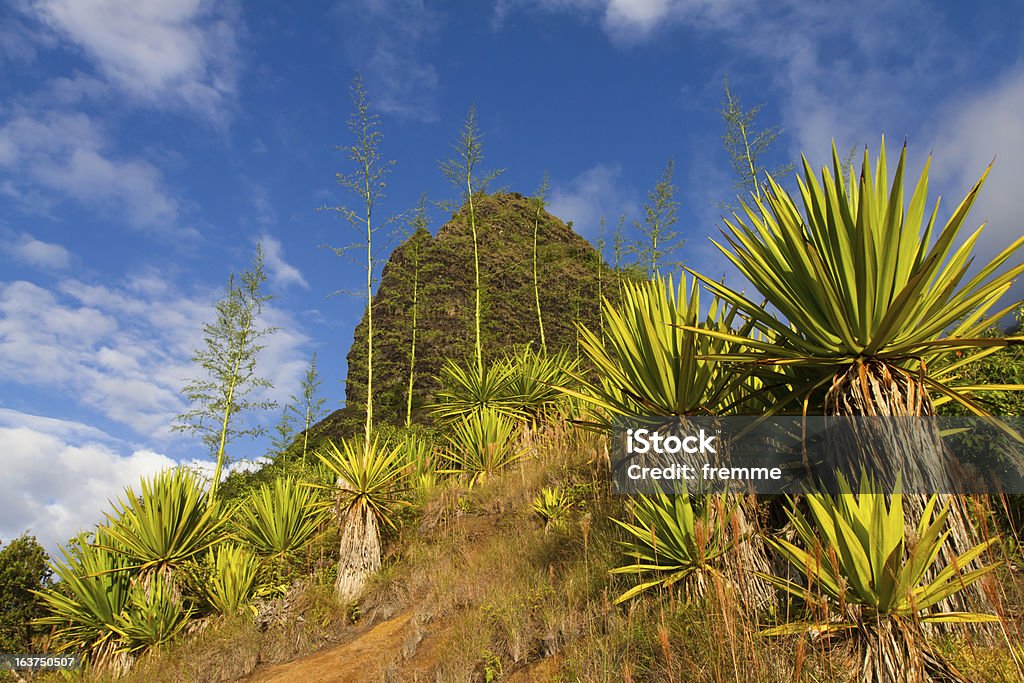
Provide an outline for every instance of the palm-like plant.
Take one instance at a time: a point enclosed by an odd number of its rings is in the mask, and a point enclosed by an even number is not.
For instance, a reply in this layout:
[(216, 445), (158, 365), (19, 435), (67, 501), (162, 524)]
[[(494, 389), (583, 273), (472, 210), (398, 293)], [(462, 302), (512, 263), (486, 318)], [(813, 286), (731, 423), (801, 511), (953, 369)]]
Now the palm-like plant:
[(446, 456), (452, 466), (451, 471), (468, 475), (471, 484), (484, 481), (519, 459), (523, 454), (522, 445), (517, 438), (518, 424), (514, 419), (491, 408), (486, 408), (463, 418), (452, 426), (447, 436), (449, 442)]
[(134, 655), (167, 642), (183, 630), (192, 616), (192, 610), (185, 607), (173, 577), (164, 573), (152, 573), (136, 579), (129, 592), (126, 610), (115, 616), (115, 628), (119, 635), (123, 649), (130, 654)]
[(621, 603), (655, 586), (670, 587), (679, 583), (688, 599), (698, 597), (704, 593), (709, 577), (724, 575), (724, 557), (736, 541), (727, 534), (725, 523), (735, 508), (735, 500), (723, 495), (702, 495), (696, 510), (688, 493), (683, 489), (671, 495), (661, 492), (652, 496), (638, 495), (630, 502), (629, 509), (637, 523), (612, 519), (629, 534), (628, 540), (619, 542), (626, 556), (633, 558), (635, 562), (610, 570), (611, 574), (655, 574), (657, 578), (642, 582), (620, 595), (615, 602)]
[(516, 418), (526, 417), (525, 413), (514, 400), (510, 400), (510, 384), (513, 378), (514, 369), (508, 361), (502, 360), (482, 363), (470, 362), (464, 366), (448, 358), (442, 367), (440, 377), (442, 388), (437, 395), (437, 402), (432, 408), (433, 415), (444, 422), (455, 421), (485, 409), (491, 409)]
[(568, 393), (603, 408), (613, 415), (644, 416), (678, 416), (720, 414), (733, 408), (750, 374), (706, 358), (731, 351), (736, 342), (697, 334), (692, 330), (698, 325), (745, 338), (754, 334), (753, 326), (745, 322), (738, 332), (731, 329), (736, 319), (735, 312), (716, 299), (712, 301), (707, 316), (701, 316), (700, 294), (696, 278), (688, 284), (684, 276), (676, 289), (670, 276), (666, 281), (659, 276), (649, 281), (625, 284), (619, 305), (604, 300), (605, 340), (584, 326), (580, 326), (580, 346), (588, 360), (594, 365), (599, 382), (590, 382), (578, 377), (584, 386), (582, 391), (567, 389)]
[(37, 593), (50, 614), (37, 620), (36, 624), (54, 627), (53, 636), (57, 651), (83, 652), (89, 654), (93, 662), (102, 665), (120, 650), (118, 620), (127, 605), (131, 588), (131, 578), (125, 570), (129, 564), (124, 556), (105, 549), (116, 543), (101, 526), (93, 535), (80, 534), (65, 548), (60, 548), (64, 560), (55, 560), (52, 565), (61, 589), (48, 589)]
[(813, 631), (853, 633), (862, 652), (862, 681), (915, 680), (928, 667), (946, 666), (934, 656), (922, 658), (925, 645), (920, 623), (978, 623), (998, 620), (995, 616), (962, 612), (927, 612), (944, 600), (968, 587), (996, 568), (995, 564), (968, 571), (963, 570), (999, 539), (993, 538), (966, 551), (938, 571), (934, 566), (950, 534), (948, 526), (949, 504), (936, 515), (937, 496), (929, 498), (912, 544), (906, 541), (903, 496), (898, 482), (889, 504), (879, 488), (867, 477), (862, 478), (859, 495), (853, 495), (845, 478), (839, 476), (840, 495), (812, 494), (806, 496), (810, 520), (793, 505), (788, 514), (801, 546), (782, 539), (768, 539), (768, 543), (808, 580), (806, 587), (766, 573), (762, 579), (811, 604), (822, 598), (826, 614), (839, 616), (817, 620), (810, 623), (788, 624), (765, 631), (766, 635)]
[(236, 510), (234, 517), (235, 532), (239, 539), (252, 548), (259, 555), (277, 558), (286, 556), (304, 547), (327, 516), (327, 511), (320, 505), (314, 490), (289, 477), (281, 477), (274, 480), (272, 485), (263, 485), (252, 493), (247, 501)]
[(258, 558), (244, 547), (231, 544), (223, 544), (210, 554), (212, 572), (204, 587), (203, 593), (208, 603), (218, 612), (225, 615), (233, 614), (246, 607), (251, 605), (251, 601), (257, 590), (260, 565)]
[(982, 333), (1014, 307), (996, 309), (997, 303), (1024, 268), (1024, 264), (998, 271), (1024, 244), (1024, 236), (1016, 240), (971, 277), (967, 276), (981, 227), (956, 246), (958, 236), (987, 175), (987, 169), (943, 227), (936, 229), (937, 206), (926, 216), (929, 163), (924, 168), (906, 207), (903, 184), (906, 149), (902, 150), (893, 180), (889, 185), (884, 144), (873, 172), (866, 150), (859, 179), (850, 167), (848, 180), (833, 146), (833, 170), (822, 169), (820, 184), (806, 159), (799, 186), (804, 210), (770, 177), (766, 195), (726, 222), (725, 245), (716, 244), (782, 317), (784, 323), (734, 289), (697, 274), (707, 288), (773, 333), (771, 338), (760, 340), (715, 329), (693, 330), (737, 345), (737, 351), (718, 355), (723, 360), (817, 368), (820, 386), (831, 383), (825, 401), (826, 415), (932, 415), (933, 408), (928, 389), (979, 414), (985, 411), (966, 391), (927, 372), (929, 365), (942, 356), (1012, 343), (1008, 338), (986, 336)]
[(528, 347), (508, 358), (507, 363), (512, 371), (506, 390), (509, 401), (520, 408), (531, 420), (536, 421), (544, 415), (558, 409), (565, 400), (565, 394), (558, 389), (571, 383), (572, 374), (577, 371), (579, 362), (564, 350), (550, 355), (544, 352), (538, 352)]
[(141, 496), (128, 487), (123, 499), (119, 498), (113, 514), (107, 514), (108, 524), (106, 534), (114, 543), (104, 547), (102, 536), (97, 539), (100, 546), (127, 559), (126, 570), (145, 572), (154, 571), (173, 571), (189, 561), (199, 557), (227, 537), (226, 519), (215, 502), (211, 502), (201, 480), (192, 472), (184, 468), (174, 468), (141, 480)]
[(381, 563), (380, 525), (396, 528), (396, 508), (404, 503), (401, 497), (406, 477), (400, 446), (386, 444), (374, 438), (367, 447), (363, 441), (344, 440), (340, 449), (332, 442), (317, 452), (318, 458), (336, 478), (336, 485), (332, 488), (336, 495), (336, 507), (342, 527), (339, 564), (335, 589), (342, 599), (353, 599), (358, 595), (370, 575), (379, 570)]
[(531, 508), (534, 513), (545, 523), (545, 531), (555, 528), (564, 528), (573, 505), (572, 499), (564, 489), (557, 487), (543, 487), (539, 493), (534, 499)]

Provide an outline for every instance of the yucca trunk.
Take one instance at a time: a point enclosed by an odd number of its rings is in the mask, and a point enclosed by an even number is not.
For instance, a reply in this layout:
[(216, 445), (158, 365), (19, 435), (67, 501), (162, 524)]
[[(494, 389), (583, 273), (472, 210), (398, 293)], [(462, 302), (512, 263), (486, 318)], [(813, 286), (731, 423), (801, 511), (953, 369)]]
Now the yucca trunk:
[[(830, 465), (852, 482), (861, 478), (861, 461), (865, 462), (883, 490), (893, 491), (896, 481), (897, 468), (892, 463), (902, 463), (904, 488), (912, 491), (904, 495), (904, 508), (907, 515), (906, 528), (911, 534), (921, 519), (930, 492), (938, 493), (940, 507), (951, 501), (949, 517), (950, 536), (940, 555), (945, 565), (981, 541), (968, 515), (965, 496), (952, 494), (952, 483), (946, 464), (948, 458), (935, 420), (896, 420), (862, 420), (851, 430), (839, 430), (840, 437), (829, 444)], [(899, 367), (877, 359), (859, 360), (845, 371), (836, 375), (825, 398), (825, 415), (841, 417), (935, 418), (936, 412), (926, 389), (917, 377)], [(969, 595), (979, 606), (991, 605), (978, 583), (940, 603), (940, 610), (967, 611)], [(961, 569), (968, 571), (981, 567), (980, 559)]]
[(911, 620), (886, 616), (876, 617), (861, 621), (856, 642), (860, 664), (860, 683), (925, 683), (933, 681), (941, 681), (945, 683), (969, 683), (946, 659), (931, 650), (918, 624)]
[(360, 595), (369, 576), (379, 571), (381, 564), (381, 542), (377, 520), (368, 506), (359, 506), (349, 510), (343, 527), (339, 551), (339, 561), (335, 586), (338, 597), (343, 600), (353, 600)]

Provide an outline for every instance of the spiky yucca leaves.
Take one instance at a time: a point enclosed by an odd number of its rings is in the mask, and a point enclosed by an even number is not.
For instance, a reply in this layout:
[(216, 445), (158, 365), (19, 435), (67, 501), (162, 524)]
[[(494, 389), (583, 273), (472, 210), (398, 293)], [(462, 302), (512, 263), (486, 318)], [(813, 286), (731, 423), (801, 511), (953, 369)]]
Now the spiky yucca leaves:
[(105, 549), (115, 543), (102, 526), (92, 535), (81, 534), (60, 550), (64, 559), (51, 562), (61, 589), (49, 589), (37, 593), (49, 613), (35, 622), (40, 625), (53, 627), (53, 644), (57, 652), (80, 652), (88, 654), (92, 663), (104, 666), (121, 649), (118, 619), (126, 607), (131, 586), (131, 578), (125, 570), (129, 563), (124, 556)]
[(234, 513), (234, 528), (236, 536), (261, 556), (281, 558), (302, 549), (329, 514), (322, 506), (314, 489), (303, 485), (292, 477), (279, 477), (270, 485), (265, 484), (251, 493), (248, 499)]
[[(1024, 244), (1021, 236), (968, 279), (967, 275), (981, 227), (956, 246), (957, 238), (986, 177), (987, 169), (943, 227), (936, 229), (937, 206), (926, 217), (929, 159), (906, 206), (903, 183), (906, 148), (902, 150), (891, 186), (889, 185), (884, 142), (874, 171), (866, 150), (859, 179), (850, 167), (848, 179), (833, 146), (833, 169), (822, 168), (820, 183), (804, 158), (804, 176), (799, 182), (803, 213), (785, 190), (769, 177), (766, 197), (726, 221), (728, 247), (715, 243), (786, 321), (787, 325), (733, 289), (698, 274), (707, 288), (774, 333), (773, 339), (760, 340), (713, 329), (703, 333), (738, 344), (739, 351), (719, 355), (724, 359), (765, 364), (787, 364), (820, 368), (822, 380), (834, 379), (825, 403), (832, 414), (881, 415), (932, 414), (927, 388), (979, 415), (985, 413), (979, 403), (940, 376), (930, 375), (927, 368), (944, 355), (1013, 343), (1011, 339), (987, 336), (983, 333), (1014, 307), (994, 308), (1024, 268), (1021, 264), (999, 271)], [(852, 393), (857, 386), (872, 386), (868, 392)]]
[(402, 460), (409, 486), (420, 496), (424, 496), (435, 487), (439, 480), (438, 463), (432, 440), (426, 435), (413, 432), (403, 436), (401, 442)]
[(557, 487), (543, 487), (532, 503), (531, 509), (545, 523), (545, 531), (557, 528), (564, 528), (568, 521), (573, 505), (572, 500), (565, 490)]
[(338, 596), (344, 600), (351, 600), (359, 595), (368, 577), (380, 569), (382, 552), (380, 525), (396, 528), (396, 507), (405, 504), (401, 497), (405, 484), (406, 473), (403, 464), (400, 446), (386, 444), (375, 437), (367, 447), (362, 439), (343, 441), (340, 449), (332, 441), (316, 453), (321, 462), (336, 476), (336, 485), (332, 488), (336, 495), (336, 508), (342, 528), (338, 570), (335, 586)]
[(211, 565), (210, 577), (203, 587), (203, 595), (211, 607), (221, 614), (228, 615), (236, 613), (244, 608), (251, 608), (251, 602), (257, 591), (260, 568), (260, 561), (252, 552), (241, 546), (226, 543), (215, 549), (208, 558)]
[(512, 371), (506, 389), (508, 402), (519, 408), (534, 423), (563, 408), (568, 396), (558, 388), (572, 384), (572, 375), (577, 372), (579, 360), (571, 358), (565, 350), (552, 354), (535, 351), (528, 347), (508, 357), (506, 362)]
[[(625, 284), (619, 305), (604, 300), (605, 340), (584, 326), (580, 326), (580, 347), (595, 368), (599, 382), (588, 382), (579, 377), (584, 387), (581, 391), (567, 389), (569, 393), (608, 411), (612, 415), (641, 416), (680, 416), (727, 413), (737, 401), (737, 390), (743, 387), (749, 374), (710, 360), (705, 357), (732, 351), (733, 342), (694, 333), (691, 328), (700, 324), (723, 333), (738, 334), (731, 328), (737, 320), (735, 312), (716, 299), (712, 301), (707, 316), (701, 316), (700, 292), (695, 278), (688, 284), (684, 276), (676, 289), (670, 276), (667, 280), (659, 276), (649, 281)], [(751, 324), (744, 324), (737, 333), (744, 337), (754, 334)]]
[(737, 503), (727, 496), (707, 494), (700, 496), (695, 510), (691, 497), (684, 489), (673, 494), (638, 495), (630, 501), (629, 509), (637, 523), (612, 519), (629, 533), (628, 541), (620, 542), (626, 556), (634, 558), (635, 562), (610, 570), (612, 574), (655, 574), (656, 578), (640, 583), (616, 598), (616, 604), (626, 601), (655, 586), (671, 587), (679, 583), (687, 600), (704, 595), (709, 578), (726, 574), (724, 558), (736, 541), (730, 538), (725, 523), (732, 515)]
[(523, 456), (523, 449), (518, 437), (518, 424), (514, 419), (491, 408), (486, 408), (461, 419), (451, 427), (447, 435), (448, 443), (446, 457), (451, 465), (450, 471), (467, 475), (471, 485), (488, 479)]
[(437, 395), (437, 402), (432, 408), (433, 415), (442, 421), (449, 422), (457, 421), (485, 409), (490, 409), (518, 419), (525, 417), (525, 413), (514, 402), (509, 399), (510, 393), (509, 385), (513, 377), (513, 367), (505, 360), (491, 361), (478, 365), (475, 361), (462, 365), (451, 359), (447, 359), (441, 370), (440, 377), (442, 388)]
[(906, 538), (903, 496), (898, 482), (889, 503), (879, 487), (867, 477), (862, 478), (859, 494), (853, 495), (845, 478), (839, 476), (840, 495), (812, 494), (806, 496), (810, 520), (794, 506), (787, 512), (802, 547), (783, 539), (768, 539), (768, 543), (808, 580), (806, 586), (766, 574), (763, 579), (812, 605), (823, 598), (825, 614), (835, 618), (816, 619), (811, 623), (788, 624), (765, 631), (766, 636), (798, 632), (848, 632), (856, 638), (863, 659), (862, 681), (883, 682), (926, 679), (926, 669), (945, 674), (941, 660), (927, 652), (920, 623), (978, 623), (999, 621), (996, 616), (963, 612), (928, 612), (950, 596), (960, 592), (996, 568), (998, 563), (968, 571), (964, 569), (999, 539), (993, 538), (962, 553), (940, 570), (935, 567), (942, 549), (950, 537), (948, 504), (935, 516), (938, 498), (930, 496), (911, 543)]
[(167, 642), (183, 630), (192, 616), (192, 610), (184, 605), (181, 594), (172, 575), (156, 572), (137, 577), (130, 588), (126, 609), (115, 617), (116, 628), (125, 651), (133, 656)]
[[(106, 549), (127, 559), (126, 569), (143, 572), (156, 571), (173, 571), (189, 561), (197, 558), (228, 536), (226, 521), (217, 503), (211, 502), (201, 480), (191, 471), (181, 467), (162, 471), (149, 479), (141, 479), (141, 494), (137, 495), (131, 487), (126, 490), (124, 499), (119, 498), (113, 514), (107, 514), (108, 526), (106, 534), (114, 541)], [(102, 537), (96, 541), (102, 545)]]

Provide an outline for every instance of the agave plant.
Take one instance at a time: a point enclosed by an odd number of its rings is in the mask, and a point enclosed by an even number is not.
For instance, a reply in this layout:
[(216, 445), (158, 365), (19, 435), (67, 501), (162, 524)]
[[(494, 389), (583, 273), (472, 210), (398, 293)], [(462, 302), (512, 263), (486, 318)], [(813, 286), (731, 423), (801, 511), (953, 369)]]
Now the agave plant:
[(689, 494), (684, 489), (672, 495), (661, 492), (651, 496), (639, 495), (631, 500), (629, 507), (635, 523), (612, 519), (629, 534), (628, 540), (619, 542), (626, 556), (633, 558), (635, 562), (610, 570), (611, 574), (657, 575), (654, 579), (641, 582), (615, 599), (616, 604), (626, 601), (653, 587), (670, 587), (679, 583), (688, 599), (698, 597), (704, 593), (709, 577), (725, 575), (724, 558), (737, 540), (729, 537), (725, 523), (735, 508), (735, 500), (723, 495), (706, 494), (700, 497), (700, 503), (695, 510)]
[(999, 271), (1024, 244), (1021, 236), (968, 279), (967, 275), (982, 227), (955, 246), (965, 221), (988, 173), (987, 169), (942, 228), (936, 228), (937, 206), (926, 217), (929, 159), (906, 206), (903, 183), (906, 149), (902, 151), (890, 186), (883, 138), (882, 149), (873, 172), (866, 149), (859, 179), (850, 166), (848, 180), (833, 146), (833, 170), (822, 169), (820, 184), (804, 157), (804, 178), (798, 181), (804, 210), (770, 177), (764, 203), (759, 199), (726, 222), (725, 245), (715, 243), (787, 323), (780, 320), (739, 292), (698, 274), (707, 288), (773, 334), (762, 340), (716, 329), (692, 330), (738, 345), (734, 352), (718, 354), (718, 359), (761, 364), (780, 364), (817, 369), (819, 386), (829, 386), (825, 401), (826, 415), (934, 415), (929, 391), (961, 404), (975, 414), (986, 414), (982, 406), (969, 395), (981, 387), (960, 388), (929, 371), (940, 357), (1010, 344), (1011, 338), (985, 336), (984, 332), (1018, 304), (997, 309), (997, 303), (1024, 269), (1024, 263)]
[(749, 399), (750, 392), (741, 391), (748, 383), (750, 372), (730, 368), (706, 357), (731, 351), (736, 342), (696, 334), (692, 329), (701, 322), (708, 328), (746, 337), (755, 333), (752, 323), (743, 323), (737, 332), (731, 329), (738, 320), (735, 312), (716, 299), (711, 302), (707, 316), (702, 318), (699, 286), (696, 278), (687, 285), (685, 277), (681, 278), (677, 289), (671, 277), (666, 280), (659, 276), (647, 282), (624, 283), (621, 303), (616, 305), (604, 300), (605, 340), (584, 326), (580, 326), (580, 345), (587, 359), (594, 365), (599, 382), (590, 382), (578, 377), (585, 388), (581, 391), (566, 389), (568, 393), (604, 409), (613, 415), (652, 416), (683, 416), (699, 414), (721, 414), (733, 409), (741, 396)]
[(520, 458), (523, 454), (521, 443), (517, 437), (518, 425), (514, 419), (492, 409), (486, 408), (459, 420), (452, 426), (447, 437), (449, 442), (447, 457), (452, 466), (451, 471), (468, 475), (471, 484), (484, 481)]
[[(107, 514), (108, 524), (106, 534), (113, 542), (104, 549), (126, 558), (127, 566), (123, 569), (142, 572), (157, 571), (173, 571), (187, 562), (200, 557), (228, 536), (226, 521), (217, 504), (212, 502), (200, 479), (186, 468), (173, 468), (141, 480), (141, 495), (137, 495), (130, 486), (127, 490), (124, 499), (119, 498), (113, 514)], [(102, 537), (96, 540), (102, 545)]]
[(203, 589), (205, 600), (220, 614), (229, 615), (251, 606), (251, 601), (257, 591), (260, 566), (258, 558), (244, 547), (231, 544), (223, 544), (212, 552), (209, 558), (211, 563), (211, 574)]
[(861, 681), (921, 680), (927, 667), (932, 674), (949, 673), (947, 664), (927, 650), (920, 623), (977, 623), (998, 621), (996, 616), (964, 612), (928, 612), (947, 598), (965, 589), (996, 568), (998, 563), (968, 571), (963, 570), (999, 539), (992, 538), (961, 554), (940, 570), (934, 567), (950, 532), (948, 526), (949, 504), (936, 515), (937, 496), (929, 498), (912, 543), (906, 540), (903, 496), (898, 482), (888, 504), (879, 487), (866, 476), (861, 479), (859, 495), (853, 495), (845, 478), (839, 476), (840, 495), (812, 494), (806, 496), (810, 520), (794, 506), (787, 512), (801, 546), (778, 537), (767, 542), (808, 581), (804, 586), (779, 577), (765, 574), (762, 579), (811, 604), (823, 598), (825, 613), (834, 617), (781, 626), (764, 631), (765, 636), (812, 631), (820, 633), (838, 632), (851, 634), (859, 646), (863, 667)]
[(527, 347), (507, 359), (512, 372), (506, 389), (509, 401), (517, 405), (532, 421), (536, 421), (546, 414), (558, 409), (567, 397), (558, 388), (570, 385), (572, 374), (578, 370), (579, 360), (570, 357), (564, 350), (550, 355)]
[(93, 535), (80, 534), (67, 546), (60, 549), (64, 561), (56, 560), (51, 564), (59, 581), (60, 590), (53, 588), (36, 593), (49, 613), (34, 623), (53, 627), (53, 639), (56, 650), (88, 653), (93, 662), (101, 665), (120, 650), (118, 620), (128, 603), (131, 586), (131, 577), (125, 570), (129, 564), (124, 556), (106, 549), (116, 543), (101, 526)]
[(247, 501), (236, 510), (234, 517), (235, 532), (238, 538), (262, 556), (282, 558), (304, 547), (327, 516), (327, 511), (320, 504), (314, 489), (303, 485), (291, 477), (279, 477), (270, 485), (265, 484), (251, 493)]
[(406, 477), (400, 446), (388, 445), (374, 438), (367, 447), (362, 439), (343, 441), (340, 449), (332, 442), (317, 452), (318, 459), (336, 476), (336, 485), (332, 488), (336, 495), (336, 507), (342, 527), (339, 567), (335, 586), (339, 597), (346, 600), (357, 597), (369, 576), (380, 569), (382, 552), (380, 536), (380, 525), (396, 528), (396, 507), (405, 504), (401, 497)]
[(126, 609), (115, 617), (115, 628), (120, 637), (121, 645), (128, 654), (135, 655), (169, 641), (185, 628), (192, 616), (192, 610), (186, 607), (173, 577), (164, 573), (152, 573), (136, 578), (129, 592)]
[(427, 436), (413, 432), (405, 435), (401, 442), (402, 460), (411, 489), (422, 495), (430, 491), (438, 483), (437, 461), (434, 454), (433, 444)]
[(440, 380), (443, 388), (437, 394), (438, 401), (432, 408), (433, 415), (444, 422), (456, 421), (485, 409), (490, 409), (517, 418), (524, 418), (526, 414), (511, 397), (510, 384), (513, 378), (514, 369), (509, 362), (502, 360), (479, 364), (472, 362), (462, 365), (448, 358), (441, 369)]
[(555, 528), (564, 528), (573, 505), (572, 500), (565, 490), (560, 487), (543, 487), (539, 493), (534, 499), (531, 507), (533, 511), (544, 523), (546, 531)]

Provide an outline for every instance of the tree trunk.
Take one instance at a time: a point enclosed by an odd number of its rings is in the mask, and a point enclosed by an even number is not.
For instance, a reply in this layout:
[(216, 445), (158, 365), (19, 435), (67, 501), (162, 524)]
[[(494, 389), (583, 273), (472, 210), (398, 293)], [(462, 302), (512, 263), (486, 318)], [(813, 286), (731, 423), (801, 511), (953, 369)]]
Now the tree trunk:
[[(899, 418), (935, 417), (934, 407), (923, 384), (905, 370), (879, 360), (859, 360), (846, 371), (836, 375), (825, 399), (825, 416), (898, 418), (881, 420), (867, 419), (856, 422), (851, 430), (837, 430), (838, 436), (828, 443), (829, 466), (842, 473), (855, 491), (864, 464), (885, 491), (893, 491), (897, 470), (901, 469), (905, 490), (911, 490), (903, 498), (908, 534), (915, 534), (931, 492), (939, 494), (938, 509), (950, 503), (948, 522), (951, 533), (941, 552), (942, 565), (946, 565), (981, 541), (967, 512), (967, 502), (964, 496), (952, 494), (948, 460), (936, 422), (932, 420), (903, 420)], [(936, 606), (943, 611), (960, 611), (993, 607), (978, 582)], [(980, 558), (962, 570), (967, 571), (981, 566)], [(942, 567), (936, 565), (932, 575)], [(849, 453), (859, 454), (851, 459)]]
[(343, 600), (354, 600), (360, 595), (369, 576), (379, 571), (381, 564), (381, 543), (377, 521), (369, 507), (359, 506), (350, 510), (347, 514), (342, 532), (339, 551), (339, 561), (335, 586), (338, 597)]

